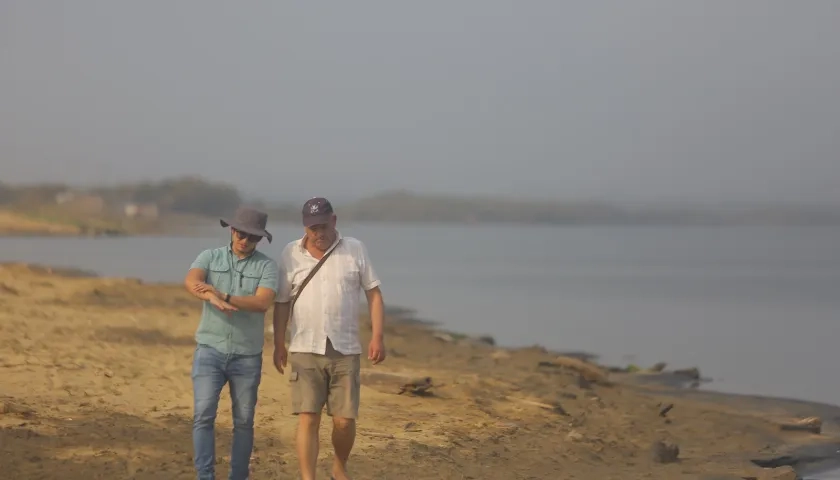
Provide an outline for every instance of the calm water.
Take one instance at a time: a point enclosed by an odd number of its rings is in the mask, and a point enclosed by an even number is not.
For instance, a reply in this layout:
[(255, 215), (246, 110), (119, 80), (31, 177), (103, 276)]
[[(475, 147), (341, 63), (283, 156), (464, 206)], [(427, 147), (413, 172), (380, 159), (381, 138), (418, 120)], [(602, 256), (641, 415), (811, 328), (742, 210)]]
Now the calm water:
[[(716, 381), (710, 387), (727, 391), (797, 397), (840, 404), (840, 347), (840, 227), (734, 227), (619, 227), (393, 226), (345, 225), (342, 232), (364, 240), (382, 280), (386, 303), (415, 308), (422, 317), (443, 322), (446, 327), (460, 331), (493, 335), (500, 343), (510, 345), (541, 344), (551, 348), (585, 350), (601, 354), (603, 360), (615, 364), (668, 362), (672, 367), (697, 366)], [(0, 238), (0, 260), (34, 262), (91, 269), (103, 274), (139, 277), (149, 281), (180, 281), (199, 250), (226, 243), (225, 231), (217, 227), (201, 238), (114, 238), (92, 239)], [(276, 256), (286, 242), (301, 235), (299, 226), (274, 226), (275, 244), (263, 248)]]

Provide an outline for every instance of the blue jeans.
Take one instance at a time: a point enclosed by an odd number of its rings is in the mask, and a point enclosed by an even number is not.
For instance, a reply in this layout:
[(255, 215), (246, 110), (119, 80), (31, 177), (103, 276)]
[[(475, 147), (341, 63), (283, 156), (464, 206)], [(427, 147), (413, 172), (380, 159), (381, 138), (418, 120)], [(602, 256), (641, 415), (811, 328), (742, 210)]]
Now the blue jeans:
[(221, 390), (225, 384), (229, 383), (234, 428), (233, 433), (229, 480), (248, 480), (250, 460), (253, 447), (254, 431), (253, 427), (258, 390), (261, 379), (262, 355), (246, 355), (224, 354), (213, 348), (205, 345), (198, 345), (195, 350), (191, 375), (194, 389), (194, 415), (193, 428), (194, 462), (199, 480), (215, 480), (215, 440), (214, 427)]

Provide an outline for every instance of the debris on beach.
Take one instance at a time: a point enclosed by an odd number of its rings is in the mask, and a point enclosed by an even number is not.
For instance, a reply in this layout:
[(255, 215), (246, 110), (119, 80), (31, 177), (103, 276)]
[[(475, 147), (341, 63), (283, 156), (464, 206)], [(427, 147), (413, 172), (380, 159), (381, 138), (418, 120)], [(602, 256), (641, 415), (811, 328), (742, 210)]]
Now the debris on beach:
[(779, 422), (780, 429), (784, 431), (799, 431), (817, 434), (821, 434), (822, 421), (819, 417), (813, 416), (800, 419)]
[(491, 336), (486, 335), (472, 336), (448, 332), (439, 331), (434, 333), (433, 332), (433, 337), (443, 342), (448, 343), (466, 344), (484, 346), (496, 346), (496, 340)]
[(671, 442), (657, 441), (652, 444), (651, 451), (652, 459), (658, 463), (673, 463), (678, 460), (679, 452), (679, 446)]
[(437, 339), (447, 343), (451, 343), (455, 341), (455, 339), (451, 334), (439, 332), (432, 335)]
[(508, 396), (507, 398), (508, 400), (541, 408), (563, 416), (569, 416), (568, 412), (558, 403), (549, 404), (544, 402), (539, 401), (526, 398)]
[(791, 466), (776, 467), (778, 468), (768, 469), (762, 473), (756, 480), (801, 480), (801, 478)]
[(592, 383), (606, 385), (612, 384), (609, 382), (607, 372), (597, 365), (576, 358), (559, 356), (549, 361), (540, 361), (537, 367), (546, 368), (553, 368), (571, 370), (579, 374), (582, 379), (584, 384)]
[(360, 375), (362, 381), (362, 385), (384, 393), (388, 393), (400, 395), (407, 393), (417, 396), (426, 396), (431, 395), (430, 389), (441, 386), (433, 384), (432, 378), (428, 376), (410, 377), (402, 374), (383, 372), (372, 372), (363, 370)]
[(413, 395), (426, 395), (433, 386), (431, 377), (424, 377), (422, 378), (414, 379), (401, 385), (397, 395), (401, 395), (406, 392), (408, 392)]

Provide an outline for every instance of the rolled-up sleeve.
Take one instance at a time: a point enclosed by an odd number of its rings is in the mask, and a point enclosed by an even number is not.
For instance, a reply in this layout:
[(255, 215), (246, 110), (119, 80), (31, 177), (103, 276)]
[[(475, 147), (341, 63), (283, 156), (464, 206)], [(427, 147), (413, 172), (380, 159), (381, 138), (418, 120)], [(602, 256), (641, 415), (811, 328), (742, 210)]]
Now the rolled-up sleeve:
[(209, 270), (209, 267), (212, 260), (212, 253), (209, 249), (201, 252), (195, 260), (191, 263), (190, 269), (201, 269), (205, 271)]
[(269, 260), (266, 264), (259, 282), (258, 287), (270, 289), (276, 293), (278, 290), (279, 279), (278, 264), (273, 260)]
[(288, 247), (283, 250), (283, 251), (277, 264), (278, 266), (278, 283), (277, 294), (275, 300), (276, 303), (286, 303), (291, 301), (292, 281), (292, 274), (293, 276), (291, 257)]
[(366, 246), (361, 242), (359, 242), (359, 254), (361, 258), (360, 273), (360, 282), (365, 292), (381, 285), (381, 282), (372, 264)]

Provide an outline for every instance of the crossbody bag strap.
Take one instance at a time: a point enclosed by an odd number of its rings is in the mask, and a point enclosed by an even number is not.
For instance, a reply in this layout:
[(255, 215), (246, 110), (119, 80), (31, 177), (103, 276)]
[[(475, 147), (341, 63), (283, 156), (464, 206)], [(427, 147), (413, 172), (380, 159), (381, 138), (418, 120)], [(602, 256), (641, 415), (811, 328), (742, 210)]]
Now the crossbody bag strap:
[(289, 311), (289, 318), (291, 318), (293, 308), (297, 300), (305, 287), (321, 267), (326, 260), (332, 253), (333, 251), (337, 249), (342, 239), (340, 239), (333, 248), (324, 254), (318, 262), (310, 271), (306, 278), (302, 282), (290, 304)]

